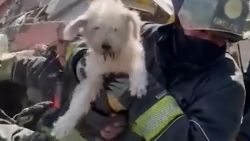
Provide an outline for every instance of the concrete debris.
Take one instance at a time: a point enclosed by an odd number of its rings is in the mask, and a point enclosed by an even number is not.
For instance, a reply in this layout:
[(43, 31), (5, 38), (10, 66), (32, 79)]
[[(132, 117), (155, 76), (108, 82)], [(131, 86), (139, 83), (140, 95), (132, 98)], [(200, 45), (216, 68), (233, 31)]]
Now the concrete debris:
[(18, 33), (14, 34), (14, 36), (10, 44), (9, 50), (12, 51), (20, 50), (29, 48), (29, 49), (37, 44), (43, 44), (48, 45), (55, 44), (59, 39), (59, 34), (58, 32), (60, 28), (64, 24), (61, 22), (40, 22), (42, 23), (26, 24), (20, 27)]
[(70, 7), (75, 3), (78, 1), (83, 1), (81, 0), (51, 0), (49, 4), (48, 3), (48, 7), (46, 11), (48, 13), (49, 17), (53, 17), (55, 16), (64, 10), (65, 8)]
[(66, 21), (66, 23), (82, 14), (88, 5), (88, 0), (0, 0), (0, 32), (8, 36), (9, 42), (9, 51), (16, 51), (33, 48), (37, 44), (54, 45), (58, 42), (60, 35), (59, 30), (64, 27)]

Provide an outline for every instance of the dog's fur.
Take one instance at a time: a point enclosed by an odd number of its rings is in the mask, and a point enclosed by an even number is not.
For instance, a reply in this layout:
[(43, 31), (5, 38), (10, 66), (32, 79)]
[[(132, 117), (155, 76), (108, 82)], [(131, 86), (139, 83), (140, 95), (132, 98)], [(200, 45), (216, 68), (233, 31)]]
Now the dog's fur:
[(95, 99), (102, 87), (102, 75), (106, 73), (125, 73), (129, 75), (130, 85), (130, 91), (132, 96), (140, 97), (146, 94), (147, 76), (145, 65), (145, 57), (144, 50), (140, 42), (140, 28), (141, 22), (138, 13), (129, 10), (122, 4), (120, 0), (94, 0), (90, 5), (86, 12), (75, 20), (71, 22), (65, 27), (64, 34), (64, 39), (71, 40), (79, 33), (79, 30), (82, 26), (82, 34), (86, 37), (89, 47), (89, 52), (86, 58), (86, 66), (85, 70), (86, 74), (86, 78), (81, 81), (76, 87), (68, 111), (55, 123), (55, 127), (51, 134), (57, 138), (61, 138), (68, 134), (74, 127), (81, 116), (87, 113), (90, 107), (90, 103)]

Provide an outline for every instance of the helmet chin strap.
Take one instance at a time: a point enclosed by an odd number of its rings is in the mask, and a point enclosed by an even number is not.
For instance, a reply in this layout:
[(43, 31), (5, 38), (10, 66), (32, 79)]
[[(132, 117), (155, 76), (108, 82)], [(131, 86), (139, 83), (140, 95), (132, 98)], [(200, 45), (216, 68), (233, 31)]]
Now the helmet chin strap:
[(174, 7), (175, 15), (177, 15), (184, 1), (185, 0), (169, 0), (173, 2), (172, 3)]

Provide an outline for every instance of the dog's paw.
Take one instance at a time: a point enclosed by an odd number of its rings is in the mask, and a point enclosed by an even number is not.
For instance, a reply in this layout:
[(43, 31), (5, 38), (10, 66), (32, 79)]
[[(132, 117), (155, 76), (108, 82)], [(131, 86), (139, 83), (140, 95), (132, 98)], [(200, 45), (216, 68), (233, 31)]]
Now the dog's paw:
[(66, 136), (70, 134), (70, 132), (74, 129), (75, 123), (74, 125), (74, 121), (73, 121), (68, 118), (64, 116), (62, 117), (60, 117), (58, 121), (54, 124), (54, 129), (52, 131), (51, 135), (55, 137), (57, 139), (61, 139)]
[(130, 92), (131, 96), (136, 96), (137, 98), (141, 98), (141, 97), (146, 95), (147, 91), (147, 87), (148, 83), (147, 79), (146, 74), (142, 73), (139, 75), (134, 75), (130, 76)]
[(136, 96), (137, 98), (141, 98), (141, 97), (146, 95), (147, 91), (145, 87), (132, 87), (131, 86), (130, 91), (131, 96)]

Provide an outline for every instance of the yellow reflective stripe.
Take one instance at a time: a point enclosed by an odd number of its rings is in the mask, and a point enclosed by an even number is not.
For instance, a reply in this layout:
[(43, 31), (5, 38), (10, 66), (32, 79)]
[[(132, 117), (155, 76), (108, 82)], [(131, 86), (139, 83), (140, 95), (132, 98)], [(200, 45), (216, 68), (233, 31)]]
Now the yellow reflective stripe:
[(175, 22), (175, 16), (173, 15), (169, 15), (171, 16), (167, 19), (166, 24), (171, 24)]
[(143, 138), (147, 141), (150, 141), (155, 138), (166, 128), (177, 118), (183, 114), (182, 110), (180, 108), (173, 97), (171, 96), (166, 96), (163, 98), (155, 104), (138, 118), (136, 120), (132, 125), (132, 130), (137, 134), (140, 136), (145, 137)]
[(75, 46), (71, 44), (69, 46), (68, 45), (66, 49), (65, 60), (68, 61), (68, 60), (73, 53), (73, 52), (76, 47), (77, 46)]
[(11, 80), (12, 78), (12, 74), (14, 74), (12, 71), (13, 67), (15, 63), (16, 58), (15, 57), (11, 57), (13, 58), (10, 58), (3, 60), (0, 59), (0, 80)]

